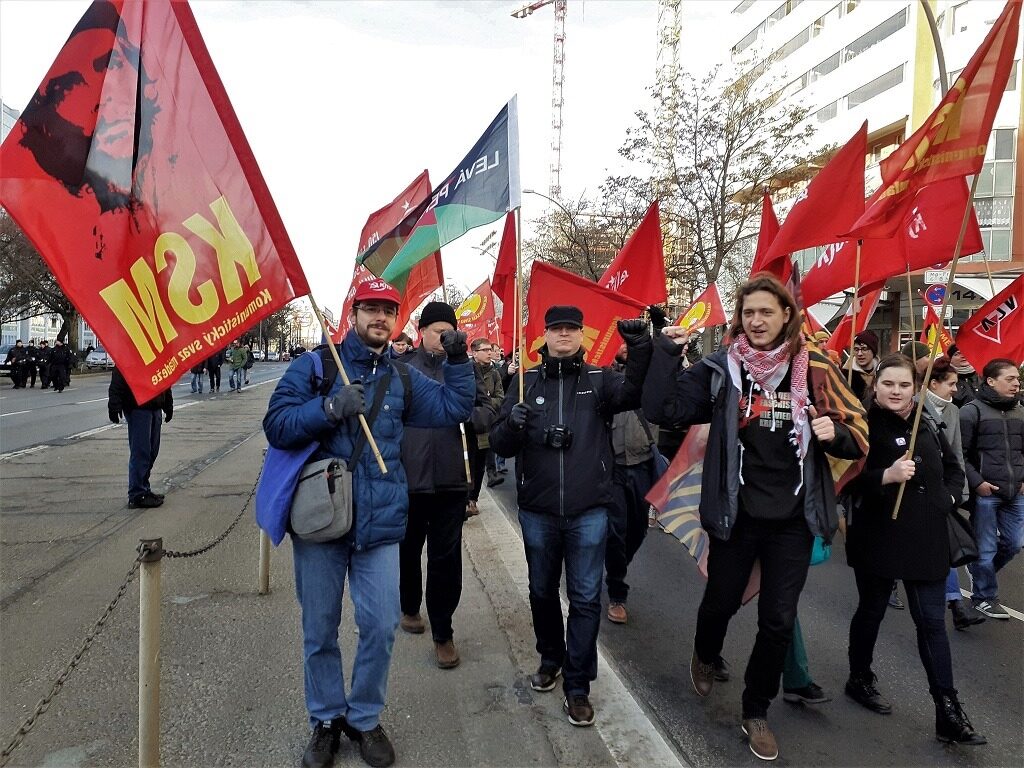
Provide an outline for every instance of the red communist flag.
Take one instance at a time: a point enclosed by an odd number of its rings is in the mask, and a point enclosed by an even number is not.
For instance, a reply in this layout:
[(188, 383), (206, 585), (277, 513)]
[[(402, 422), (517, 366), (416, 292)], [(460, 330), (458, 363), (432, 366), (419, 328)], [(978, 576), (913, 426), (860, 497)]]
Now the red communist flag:
[(641, 223), (626, 242), (622, 249), (598, 281), (601, 286), (649, 305), (667, 302), (667, 291), (659, 208), (658, 201), (654, 201), (649, 207)]
[(977, 174), (981, 171), (993, 122), (1014, 62), (1022, 0), (1009, 0), (979, 48), (938, 106), (917, 131), (880, 164), (883, 185), (845, 238), (883, 238), (892, 236), (920, 189), (941, 180)]
[(515, 213), (510, 211), (506, 217), (496, 265), (491, 283), (493, 293), (502, 304), (502, 312), (500, 320), (501, 336), (500, 344), (507, 353), (515, 347), (516, 329), (518, 325), (518, 309), (516, 295), (517, 253)]
[(953, 344), (953, 340), (939, 319), (937, 312), (930, 302), (926, 302), (926, 313), (921, 332), (919, 335), (919, 341), (926, 344), (931, 347), (937, 333), (939, 339), (938, 354), (946, 354), (949, 348)]
[(34, 244), (68, 296), (100, 338), (140, 401), (148, 400), (178, 379), (180, 374), (295, 297), (310, 292), (293, 247), (187, 3), (153, 2), (96, 2), (86, 10), (0, 150), (0, 201)]
[[(852, 332), (854, 336), (866, 328), (877, 307), (884, 286), (884, 282), (862, 286), (860, 293), (856, 298), (857, 304), (856, 330)], [(853, 301), (834, 332), (829, 338), (825, 345), (826, 349), (841, 353), (849, 351), (851, 342), (851, 330), (853, 326)]]
[[(948, 179), (923, 189), (905, 215), (902, 226), (890, 240), (867, 239), (862, 242), (860, 280), (861, 286), (881, 281), (893, 276), (945, 263), (952, 259), (968, 192), (963, 179)], [(801, 286), (805, 305), (810, 306), (834, 294), (855, 287), (856, 241), (844, 241), (828, 246), (802, 279)], [(983, 244), (976, 216), (972, 212), (962, 248), (963, 256), (981, 252)]]
[(589, 280), (541, 261), (533, 261), (529, 291), (527, 298), (529, 319), (525, 331), (527, 364), (539, 363), (539, 349), (544, 343), (544, 314), (551, 305), (575, 305), (582, 310), (584, 317), (584, 337), (585, 361), (598, 366), (610, 365), (621, 343), (616, 326), (618, 320), (640, 317), (648, 304), (608, 290)]
[(768, 271), (775, 275), (785, 284), (790, 278), (792, 271), (792, 262), (791, 258), (775, 259), (769, 264), (766, 259), (770, 246), (779, 232), (780, 226), (769, 195), (765, 194), (763, 198), (761, 218), (755, 255), (750, 272), (750, 276), (762, 271)]
[(482, 338), (498, 344), (500, 333), (495, 311), (494, 298), (489, 278), (484, 280), (460, 305), (456, 310), (459, 330), (465, 332), (469, 343)]
[(959, 350), (978, 371), (994, 358), (1007, 358), (1019, 365), (1024, 361), (1024, 286), (1024, 276), (1019, 276), (1013, 282), (974, 313), (960, 328), (956, 337), (956, 343)]
[(682, 327), (689, 331), (700, 331), (707, 327), (712, 327), (725, 324), (727, 320), (716, 284), (712, 283), (696, 298), (688, 309), (678, 318), (674, 324)]
[(866, 120), (848, 143), (834, 155), (796, 199), (778, 233), (771, 243), (763, 261), (766, 269), (775, 261), (801, 249), (834, 242), (842, 232), (846, 232), (864, 211), (864, 175), (866, 148), (867, 126)]

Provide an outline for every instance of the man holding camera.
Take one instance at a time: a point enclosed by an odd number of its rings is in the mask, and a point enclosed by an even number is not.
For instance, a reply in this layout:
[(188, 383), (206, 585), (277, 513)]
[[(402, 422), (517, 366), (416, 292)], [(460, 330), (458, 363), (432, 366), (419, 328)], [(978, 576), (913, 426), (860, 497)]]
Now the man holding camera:
[[(638, 408), (650, 347), (630, 355), (624, 374), (584, 363), (582, 310), (574, 306), (551, 306), (545, 314), (545, 344), (540, 348), (541, 363), (525, 372), (522, 398), (517, 377), (512, 379), (499, 416), (489, 434), (496, 455), (516, 458), (519, 517), (528, 567), (530, 602), (541, 665), (530, 681), (535, 691), (551, 691), (563, 674), (564, 709), (572, 726), (591, 726), (596, 715), (589, 699), (590, 685), (597, 675), (597, 642), (601, 610), (601, 590), (614, 459), (611, 450), (610, 427), (613, 414)], [(563, 625), (558, 589), (564, 560), (570, 609), (567, 630)], [(645, 320), (619, 321), (618, 330), (624, 337), (646, 333)]]

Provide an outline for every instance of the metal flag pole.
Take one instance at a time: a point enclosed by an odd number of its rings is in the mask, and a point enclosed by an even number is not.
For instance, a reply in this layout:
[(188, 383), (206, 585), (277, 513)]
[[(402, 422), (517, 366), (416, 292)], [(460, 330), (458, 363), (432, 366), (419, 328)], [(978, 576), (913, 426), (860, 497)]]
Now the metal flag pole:
[(862, 240), (858, 238), (857, 245), (855, 268), (855, 279), (852, 312), (852, 317), (851, 336), (849, 350), (849, 365), (847, 377), (847, 382), (848, 386), (852, 386), (852, 381), (854, 369), (854, 344), (857, 333), (858, 297), (860, 286), (860, 273)]
[[(944, 317), (952, 292), (952, 287), (971, 211), (980, 173), (973, 176), (973, 178), (953, 257), (940, 311), (940, 318)], [(912, 458), (927, 391), (927, 383), (931, 375), (938, 345), (940, 334), (936, 332), (929, 347), (929, 362), (921, 385), (907, 455)], [(900, 485), (892, 514), (892, 520), (897, 519), (906, 484), (904, 480)]]
[[(320, 325), (328, 346), (334, 359), (343, 382), (347, 387), (351, 383), (337, 350), (331, 338), (324, 316), (310, 293), (308, 298)], [(367, 443), (376, 460), (381, 473), (386, 475), (388, 470), (366, 420), (364, 414), (360, 413), (358, 419), (361, 427), (367, 439)]]
[(523, 292), (522, 288), (523, 278), (521, 243), (521, 208), (516, 207), (516, 243), (517, 273), (516, 284), (517, 324), (519, 332), (518, 345), (519, 358), (517, 368), (519, 395), (519, 403), (524, 402), (525, 395), (524, 390), (524, 368), (526, 360), (525, 351), (525, 329), (523, 325)]

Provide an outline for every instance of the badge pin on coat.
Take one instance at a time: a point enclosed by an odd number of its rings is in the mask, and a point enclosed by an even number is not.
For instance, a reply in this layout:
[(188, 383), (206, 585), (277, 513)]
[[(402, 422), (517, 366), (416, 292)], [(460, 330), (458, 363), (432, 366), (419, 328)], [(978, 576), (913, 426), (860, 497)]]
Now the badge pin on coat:
[(534, 402), (538, 405), (543, 405), (545, 402), (545, 398), (542, 396), (537, 396)]

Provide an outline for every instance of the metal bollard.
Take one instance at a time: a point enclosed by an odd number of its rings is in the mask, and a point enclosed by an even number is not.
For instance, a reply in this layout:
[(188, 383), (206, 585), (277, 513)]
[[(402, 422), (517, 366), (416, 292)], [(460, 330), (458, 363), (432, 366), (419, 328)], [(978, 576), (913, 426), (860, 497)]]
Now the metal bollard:
[(161, 587), (160, 562), (164, 554), (161, 538), (140, 540), (140, 608), (139, 631), (139, 724), (138, 728), (139, 748), (138, 768), (160, 768), (160, 670)]
[(270, 592), (270, 559), (271, 543), (267, 534), (264, 530), (259, 529), (259, 556), (258, 579), (258, 594), (265, 595)]

